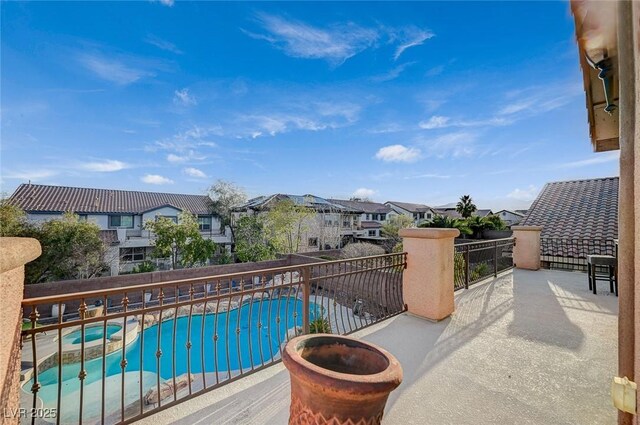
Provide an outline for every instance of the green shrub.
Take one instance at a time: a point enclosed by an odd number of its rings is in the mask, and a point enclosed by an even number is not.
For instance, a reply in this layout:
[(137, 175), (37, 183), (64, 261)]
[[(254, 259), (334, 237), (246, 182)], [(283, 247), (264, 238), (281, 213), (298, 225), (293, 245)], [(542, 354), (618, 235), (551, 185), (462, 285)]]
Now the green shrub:
[(144, 262), (137, 265), (133, 268), (131, 272), (132, 274), (141, 273), (152, 272), (156, 270), (156, 267), (154, 263), (150, 261), (144, 261)]
[(326, 318), (322, 317), (318, 317), (310, 321), (309, 326), (310, 332), (311, 334), (320, 333), (331, 333), (331, 327), (330, 323)]

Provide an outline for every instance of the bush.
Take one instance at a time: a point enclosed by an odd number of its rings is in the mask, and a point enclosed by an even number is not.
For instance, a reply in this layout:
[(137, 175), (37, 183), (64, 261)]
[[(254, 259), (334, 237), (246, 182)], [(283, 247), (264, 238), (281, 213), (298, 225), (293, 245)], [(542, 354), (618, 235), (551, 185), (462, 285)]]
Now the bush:
[(369, 243), (352, 243), (347, 245), (342, 249), (341, 256), (343, 258), (353, 258), (370, 256), (381, 255), (385, 255), (385, 249), (381, 246)]
[(322, 317), (318, 317), (318, 318), (311, 320), (309, 324), (309, 330), (311, 334), (320, 333), (331, 333), (331, 326), (329, 322), (326, 318)]
[(152, 272), (156, 270), (156, 267), (154, 263), (150, 261), (143, 261), (145, 262), (139, 264), (133, 268), (131, 272), (132, 274), (141, 273)]

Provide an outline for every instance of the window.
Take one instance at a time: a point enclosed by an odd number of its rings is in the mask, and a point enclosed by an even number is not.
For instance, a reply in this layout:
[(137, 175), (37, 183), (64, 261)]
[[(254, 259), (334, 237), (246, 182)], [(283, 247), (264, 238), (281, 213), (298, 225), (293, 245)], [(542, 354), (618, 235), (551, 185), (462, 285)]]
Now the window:
[(317, 237), (313, 237), (308, 239), (308, 246), (313, 247), (317, 247), (318, 245), (318, 239)]
[(374, 237), (378, 235), (376, 235), (376, 230), (370, 230), (369, 229), (368, 234), (370, 237)]
[(431, 213), (427, 213), (426, 217), (428, 218), (426, 219), (431, 219), (432, 218), (432, 214)]
[(109, 228), (133, 228), (133, 215), (109, 215)]
[(79, 221), (83, 222), (87, 222), (88, 218), (88, 215), (86, 214), (79, 214), (78, 217)]
[(382, 213), (384, 214), (380, 214), (380, 221), (385, 221), (386, 219), (386, 213)]
[(325, 219), (325, 227), (331, 227), (333, 224), (332, 220)]
[(502, 212), (502, 216), (506, 216), (506, 212)]
[(349, 228), (351, 225), (350, 221), (346, 220), (344, 221), (343, 222), (343, 227), (345, 228)]
[(424, 215), (425, 216), (423, 212), (422, 212), (420, 213), (419, 214), (419, 219), (424, 219)]
[(139, 247), (135, 248), (120, 248), (120, 255), (121, 261), (125, 261), (129, 262), (134, 261), (141, 261), (145, 260), (146, 251), (145, 247)]
[(366, 214), (366, 220), (371, 220), (371, 214)]
[(199, 230), (202, 231), (209, 231), (211, 230), (212, 222), (212, 217), (208, 216), (199, 216), (198, 218), (198, 222)]
[(158, 215), (157, 215), (156, 216), (156, 220), (161, 217), (164, 218), (168, 219), (172, 221), (177, 224), (178, 222), (178, 220), (177, 216)]

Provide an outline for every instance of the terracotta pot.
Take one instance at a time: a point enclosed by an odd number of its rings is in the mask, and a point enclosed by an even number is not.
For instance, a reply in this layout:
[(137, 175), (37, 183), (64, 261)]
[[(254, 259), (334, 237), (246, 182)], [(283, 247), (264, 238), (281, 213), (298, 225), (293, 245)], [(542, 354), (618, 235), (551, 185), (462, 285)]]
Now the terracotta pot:
[(351, 424), (380, 424), (388, 395), (402, 382), (402, 368), (395, 357), (383, 349), (366, 342), (347, 337), (324, 334), (312, 334), (298, 337), (288, 342), (283, 353), (283, 361), (290, 373), (291, 389), (290, 425)]

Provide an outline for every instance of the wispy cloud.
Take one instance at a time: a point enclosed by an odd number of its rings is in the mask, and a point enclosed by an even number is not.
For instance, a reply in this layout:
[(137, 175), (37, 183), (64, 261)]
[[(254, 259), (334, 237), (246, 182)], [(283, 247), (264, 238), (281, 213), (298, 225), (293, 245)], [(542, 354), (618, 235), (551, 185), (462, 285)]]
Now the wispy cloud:
[(13, 180), (30, 181), (39, 182), (55, 176), (59, 174), (59, 172), (54, 170), (42, 169), (30, 169), (28, 170), (13, 172), (10, 171), (2, 174), (2, 178)]
[(123, 55), (109, 55), (102, 53), (80, 53), (77, 58), (79, 64), (99, 78), (120, 85), (128, 85), (145, 78), (153, 77), (157, 74), (154, 68), (158, 68), (160, 64), (154, 61), (150, 61), (131, 56)]
[(249, 37), (267, 41), (291, 57), (325, 60), (334, 66), (339, 66), (350, 58), (367, 49), (378, 46), (383, 42), (398, 44), (393, 55), (396, 61), (406, 49), (423, 44), (428, 39), (435, 35), (429, 31), (413, 27), (400, 28), (366, 27), (351, 22), (331, 24), (325, 27), (314, 26), (304, 22), (279, 16), (262, 13), (257, 15), (257, 19), (265, 33), (259, 33), (243, 30)]
[(374, 196), (376, 195), (377, 191), (372, 189), (366, 188), (358, 188), (353, 192), (352, 196), (357, 198), (364, 199), (370, 199)]
[(507, 195), (508, 198), (525, 201), (531, 201), (536, 198), (539, 191), (537, 187), (533, 185), (529, 185), (528, 187), (523, 189), (517, 188), (508, 194)]
[(174, 181), (166, 177), (160, 175), (154, 174), (147, 174), (142, 177), (141, 176), (141, 181), (148, 184), (161, 185), (172, 184), (175, 182)]
[(191, 150), (182, 155), (171, 153), (167, 155), (167, 161), (173, 163), (182, 163), (195, 160), (201, 161), (207, 158), (206, 157), (197, 153)]
[(114, 172), (122, 170), (130, 167), (130, 165), (122, 161), (116, 160), (105, 159), (105, 160), (89, 162), (82, 164), (79, 168), (83, 170), (94, 172)]
[(174, 104), (182, 106), (192, 106), (197, 105), (197, 101), (195, 96), (190, 93), (188, 88), (182, 88), (184, 89), (174, 91), (174, 96), (173, 100)]
[(591, 158), (586, 159), (582, 160), (574, 161), (558, 164), (556, 168), (577, 168), (589, 166), (599, 164), (611, 162), (618, 161), (620, 156), (619, 151), (612, 151), (610, 152), (596, 154)]
[(145, 151), (152, 152), (162, 150), (171, 151), (181, 153), (188, 152), (199, 147), (216, 147), (217, 145), (212, 139), (213, 136), (222, 136), (223, 132), (222, 127), (218, 125), (212, 125), (204, 126), (194, 125), (192, 127), (177, 133), (171, 136), (154, 142), (145, 146)]
[(384, 82), (393, 80), (399, 77), (404, 71), (408, 67), (416, 63), (414, 62), (409, 62), (397, 66), (385, 73), (375, 76), (371, 77), (371, 80), (375, 82)]
[(415, 27), (408, 27), (396, 32), (396, 38), (398, 38), (400, 42), (395, 51), (394, 60), (398, 60), (401, 55), (409, 48), (422, 45), (427, 40), (435, 36), (433, 32)]
[(156, 2), (169, 7), (173, 7), (175, 0), (151, 0), (152, 2)]
[(506, 93), (505, 96), (508, 102), (498, 111), (498, 115), (509, 116), (518, 115), (536, 115), (542, 113), (551, 111), (565, 106), (578, 96), (582, 96), (583, 92), (581, 84), (570, 82), (569, 83), (555, 84), (549, 87), (545, 87), (533, 86)]
[(478, 127), (501, 126), (507, 125), (511, 123), (509, 119), (502, 117), (494, 117), (483, 119), (474, 120), (454, 119), (444, 116), (440, 116), (434, 115), (428, 120), (419, 122), (419, 127), (426, 130), (453, 127)]
[(447, 175), (431, 173), (427, 173), (425, 174), (421, 174), (409, 176), (405, 177), (405, 179), (447, 179), (451, 178), (451, 175)]
[(421, 153), (420, 149), (409, 147), (403, 145), (397, 144), (384, 147), (378, 150), (375, 156), (376, 158), (386, 162), (413, 162), (420, 158)]
[(188, 167), (183, 170), (185, 174), (191, 177), (200, 179), (204, 179), (208, 177), (202, 170), (192, 167)]
[(470, 156), (475, 150), (475, 143), (478, 137), (478, 133), (467, 131), (461, 131), (443, 134), (432, 138), (419, 137), (417, 140), (419, 144), (425, 148), (430, 155), (442, 158), (451, 156), (455, 157)]
[(184, 54), (175, 44), (151, 34), (149, 34), (144, 40), (145, 42), (154, 46), (162, 50), (168, 51), (175, 54)]

